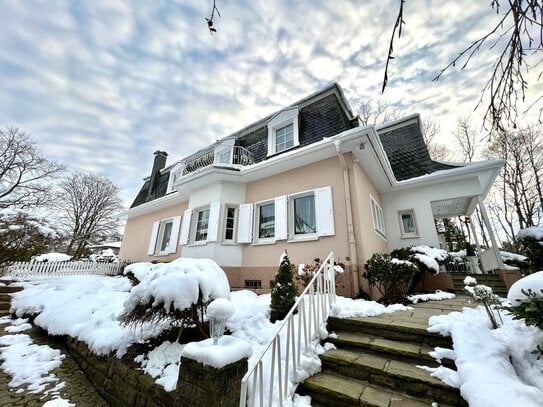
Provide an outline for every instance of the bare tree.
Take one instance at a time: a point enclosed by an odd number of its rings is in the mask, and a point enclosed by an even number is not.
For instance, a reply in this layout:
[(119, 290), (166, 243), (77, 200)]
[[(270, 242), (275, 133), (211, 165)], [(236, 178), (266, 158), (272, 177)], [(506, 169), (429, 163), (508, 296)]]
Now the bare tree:
[(380, 99), (374, 99), (370, 97), (366, 98), (359, 97), (354, 100), (355, 111), (359, 111), (358, 116), (361, 124), (365, 126), (378, 125), (382, 125), (401, 118), (401, 112), (387, 101)]
[(16, 127), (10, 126), (4, 130), (0, 129), (0, 208), (11, 207), (25, 208), (40, 205), (48, 201), (51, 194), (51, 186), (50, 181), (65, 169), (59, 163), (46, 159), (28, 134)]
[(516, 131), (500, 133), (488, 147), (488, 154), (492, 157), (506, 160), (497, 182), (497, 189), (493, 194), (491, 209), (503, 228), (509, 239), (514, 243), (517, 230), (532, 226), (536, 226), (541, 222), (543, 197), (541, 193), (541, 187), (543, 179), (543, 143), (541, 130), (532, 127)]
[(436, 139), (440, 132), (440, 123), (430, 117), (427, 117), (422, 120), (422, 127), (424, 139), (428, 149), (430, 156), (435, 160), (447, 161), (451, 160), (451, 152), (447, 146), (443, 144), (438, 142)]
[[(526, 94), (529, 85), (528, 80), (528, 74), (531, 68), (529, 58), (543, 51), (543, 0), (509, 0), (497, 24), (489, 28), (488, 32), (473, 42), (446, 66), (439, 73), (433, 80), (437, 82), (444, 73), (457, 65), (464, 69), (485, 44), (489, 44), (489, 50), (501, 49), (494, 61), (492, 71), (482, 90), (478, 106), (488, 97), (484, 119), (490, 126), (491, 130), (505, 131), (507, 127), (517, 128), (518, 112), (517, 107), (520, 102), (525, 102)], [(389, 80), (388, 75), (389, 62), (393, 59), (395, 33), (401, 38), (402, 28), (405, 23), (404, 16), (404, 4), (406, 0), (400, 0), (399, 10), (390, 40), (382, 88), (383, 93)], [(539, 96), (529, 107), (539, 106), (539, 119), (543, 113), (543, 96)], [(492, 0), (490, 4), (493, 12), (500, 13), (500, 1)], [(541, 72), (537, 77), (538, 82), (541, 78)]]
[(76, 173), (62, 182), (59, 187), (59, 191), (57, 195), (57, 206), (62, 214), (61, 222), (69, 233), (70, 239), (68, 245), (67, 252), (77, 259), (84, 255), (89, 244), (95, 239), (116, 231), (118, 224), (118, 213), (123, 209), (119, 193), (119, 188), (112, 183), (107, 177), (97, 174)]
[(453, 133), (453, 135), (460, 150), (461, 156), (461, 160), (465, 162), (472, 162), (478, 153), (479, 145), (477, 131), (473, 128), (470, 117), (459, 117), (457, 120), (457, 126)]

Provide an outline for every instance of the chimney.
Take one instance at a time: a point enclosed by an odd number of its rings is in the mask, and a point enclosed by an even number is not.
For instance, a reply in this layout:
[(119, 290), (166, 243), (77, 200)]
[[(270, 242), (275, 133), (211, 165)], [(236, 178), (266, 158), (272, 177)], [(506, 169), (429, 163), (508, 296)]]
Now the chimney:
[(156, 186), (157, 181), (160, 175), (160, 170), (165, 168), (168, 154), (164, 151), (157, 150), (154, 153), (155, 158), (154, 159), (152, 170), (150, 178), (150, 182), (148, 192), (148, 199), (153, 194)]

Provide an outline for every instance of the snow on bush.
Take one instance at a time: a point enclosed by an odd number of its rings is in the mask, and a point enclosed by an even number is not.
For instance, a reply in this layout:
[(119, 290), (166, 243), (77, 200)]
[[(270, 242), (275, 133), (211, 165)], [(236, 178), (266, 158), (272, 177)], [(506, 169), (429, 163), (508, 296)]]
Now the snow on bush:
[(463, 284), (467, 286), (473, 286), (477, 284), (477, 280), (474, 277), (468, 276), (467, 275), (463, 281)]
[(138, 262), (140, 263), (135, 263), (128, 265), (124, 268), (123, 274), (132, 279), (135, 278), (137, 284), (142, 281), (158, 267), (161, 265), (157, 263), (156, 264), (148, 262)]
[(518, 234), (517, 238), (520, 239), (531, 239), (539, 241), (543, 240), (543, 226), (533, 226), (525, 229), (521, 229)]
[(538, 360), (532, 352), (538, 344), (543, 342), (543, 332), (535, 327), (526, 325), (523, 321), (514, 321), (510, 315), (504, 315), (504, 324), (496, 329), (491, 329), (491, 324), (483, 307), (466, 308), (461, 312), (453, 312), (446, 315), (434, 316), (430, 318), (428, 331), (452, 337), (457, 372), (443, 367), (431, 369), (432, 375), (453, 386), (459, 388), (462, 396), (471, 407), (502, 406), (514, 406), (533, 407), (540, 406), (543, 399), (543, 359)]
[(429, 257), (437, 261), (443, 261), (447, 260), (449, 253), (445, 250), (432, 247), (425, 245), (412, 246), (410, 250), (414, 253), (424, 254)]
[(144, 304), (149, 304), (153, 307), (163, 307), (166, 312), (170, 311), (171, 307), (176, 310), (183, 311), (198, 303), (199, 296), (204, 303), (219, 298), (229, 298), (230, 289), (226, 275), (222, 269), (213, 261), (208, 259), (195, 259), (179, 258), (169, 263), (157, 264), (152, 273), (147, 274), (140, 283), (132, 289), (130, 295), (124, 305), (124, 313), (127, 314), (134, 310), (137, 305)]
[(534, 293), (536, 297), (543, 298), (543, 271), (540, 271), (524, 277), (513, 284), (510, 288), (508, 292), (507, 298), (513, 305), (517, 305), (521, 302), (527, 299), (527, 297), (522, 291), (528, 292), (529, 289)]
[(62, 253), (50, 252), (52, 253), (47, 253), (39, 255), (34, 257), (33, 260), (37, 262), (63, 262), (70, 261), (72, 257), (66, 254)]

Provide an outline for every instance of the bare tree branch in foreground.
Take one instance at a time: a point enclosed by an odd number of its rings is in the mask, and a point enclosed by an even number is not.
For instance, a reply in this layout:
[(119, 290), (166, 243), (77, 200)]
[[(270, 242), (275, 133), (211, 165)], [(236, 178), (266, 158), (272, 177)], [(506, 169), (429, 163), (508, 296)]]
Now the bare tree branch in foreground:
[[(483, 121), (491, 126), (489, 130), (503, 131), (508, 127), (518, 128), (518, 104), (525, 102), (528, 85), (527, 75), (533, 67), (528, 64), (528, 55), (535, 55), (543, 51), (543, 0), (508, 0), (505, 12), (495, 26), (465, 49), (445, 67), (440, 72), (433, 80), (437, 82), (447, 70), (462, 62), (461, 70), (465, 68), (473, 57), (480, 51), (483, 45), (489, 44), (489, 50), (501, 49), (493, 65), (492, 73), (483, 87), (477, 107), (486, 103), (485, 97), (489, 97)], [(383, 83), (383, 92), (388, 82), (388, 69), (390, 60), (394, 58), (392, 54), (395, 31), (399, 28), (398, 39), (401, 34), (401, 27), (404, 23), (403, 16), (403, 8), (405, 0), (400, 0), (400, 7), (390, 42)], [(529, 109), (539, 105), (539, 120), (541, 121), (543, 110), (543, 96), (539, 96), (536, 100), (531, 103)], [(491, 7), (499, 15), (500, 5), (499, 0), (491, 0)], [(543, 72), (538, 75), (539, 82)]]
[(51, 193), (51, 186), (49, 182), (65, 169), (57, 162), (45, 158), (27, 133), (16, 127), (8, 127), (4, 130), (0, 129), (0, 208), (11, 207), (25, 208), (41, 205), (49, 200)]

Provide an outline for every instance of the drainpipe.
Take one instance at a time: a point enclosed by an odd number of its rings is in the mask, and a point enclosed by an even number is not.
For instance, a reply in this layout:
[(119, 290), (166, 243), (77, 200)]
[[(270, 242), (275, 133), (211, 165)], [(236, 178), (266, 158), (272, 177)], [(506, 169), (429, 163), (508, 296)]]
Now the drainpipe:
[(347, 219), (348, 247), (350, 262), (352, 287), (350, 296), (357, 297), (360, 291), (360, 285), (358, 268), (357, 259), (356, 240), (354, 232), (352, 207), (350, 189), (350, 182), (349, 171), (342, 151), (341, 150), (341, 144), (339, 140), (334, 142), (340, 164), (343, 171), (343, 177), (345, 196), (345, 203)]

